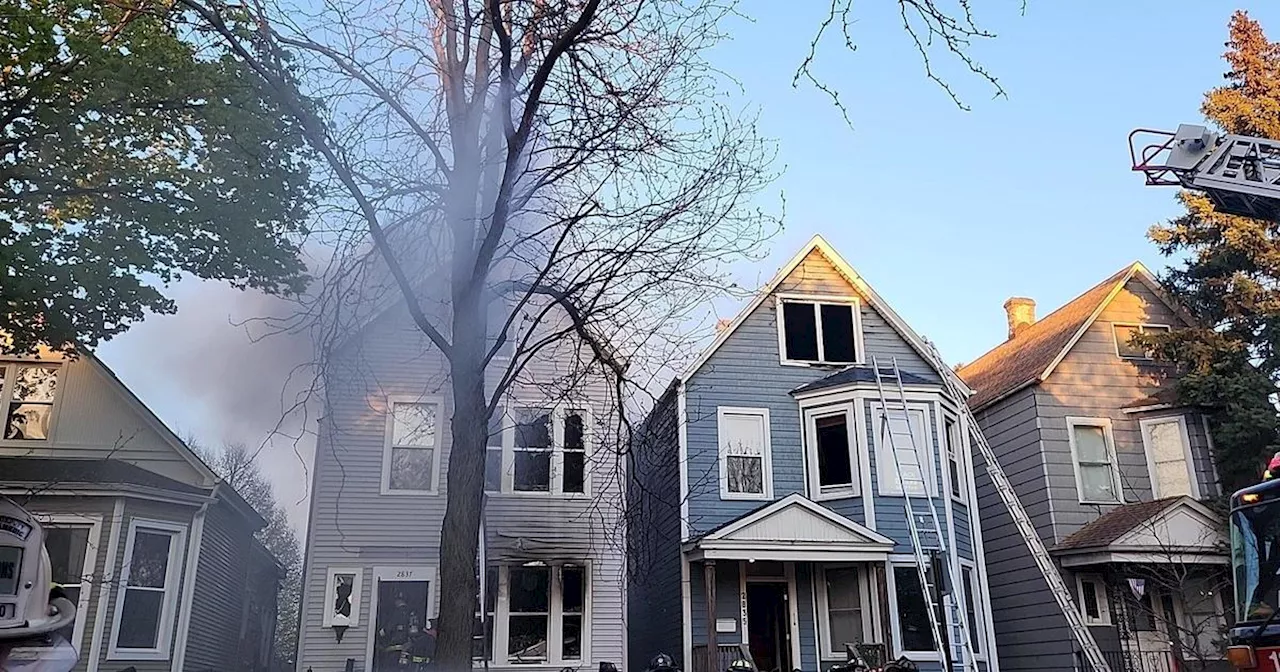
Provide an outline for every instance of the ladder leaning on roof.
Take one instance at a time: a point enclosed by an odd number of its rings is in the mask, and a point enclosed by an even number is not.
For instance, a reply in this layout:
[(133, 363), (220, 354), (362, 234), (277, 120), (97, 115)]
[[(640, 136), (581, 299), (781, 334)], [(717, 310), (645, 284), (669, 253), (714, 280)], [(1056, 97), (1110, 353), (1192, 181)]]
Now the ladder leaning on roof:
[(1102, 652), (1074, 602), (1072, 595), (998, 461), (992, 448), (983, 435), (973, 414), (967, 403), (967, 397), (956, 373), (946, 364), (934, 343), (928, 342), (928, 348), (932, 363), (941, 376), (946, 393), (962, 415), (969, 428), (969, 434), (982, 456), (993, 487), (999, 495), (1057, 603), (1088, 664), (1093, 668), (1093, 672), (1112, 672)]
[[(926, 469), (919, 459), (920, 440), (915, 435), (900, 370), (896, 358), (891, 358), (889, 366), (885, 366), (873, 355), (872, 364), (879, 397), (880, 437), (885, 439), (893, 459), (902, 493), (913, 553), (933, 639), (937, 647), (949, 642), (945, 662), (958, 661), (961, 670), (976, 672), (977, 668), (969, 637), (969, 627), (964, 609), (951, 610), (955, 600), (948, 601), (946, 613), (956, 614), (957, 638), (941, 637), (946, 624), (940, 622), (937, 600), (943, 597), (943, 590), (938, 586), (920, 529), (920, 521), (927, 521), (930, 528), (924, 531), (933, 535), (929, 550), (941, 556), (944, 576), (943, 583), (954, 588), (957, 584), (952, 573), (953, 566), (929, 485)], [(903, 443), (903, 451), (899, 451), (899, 442)], [(895, 428), (895, 420), (899, 420), (901, 424)]]

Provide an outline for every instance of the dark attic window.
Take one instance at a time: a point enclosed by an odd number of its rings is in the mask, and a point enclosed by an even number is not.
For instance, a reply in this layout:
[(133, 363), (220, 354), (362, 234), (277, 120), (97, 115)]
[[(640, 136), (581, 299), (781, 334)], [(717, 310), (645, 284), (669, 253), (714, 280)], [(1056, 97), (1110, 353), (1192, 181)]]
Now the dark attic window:
[(790, 361), (839, 364), (851, 364), (857, 361), (854, 314), (855, 306), (851, 304), (796, 301), (782, 301), (785, 359)]

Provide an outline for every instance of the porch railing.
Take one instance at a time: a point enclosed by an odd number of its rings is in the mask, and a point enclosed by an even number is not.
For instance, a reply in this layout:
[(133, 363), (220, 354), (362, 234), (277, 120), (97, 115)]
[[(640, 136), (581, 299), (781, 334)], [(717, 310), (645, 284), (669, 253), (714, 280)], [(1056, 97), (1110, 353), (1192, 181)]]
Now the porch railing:
[[(1233, 668), (1224, 660), (1179, 660), (1173, 651), (1110, 651), (1103, 654), (1113, 672), (1227, 672)], [(1086, 665), (1081, 665), (1082, 669), (1091, 669)]]
[(708, 665), (709, 659), (707, 645), (695, 645), (692, 649), (692, 663), (690, 667), (691, 672), (724, 672), (733, 661), (740, 659), (751, 661), (755, 665), (747, 646), (742, 644), (719, 644), (712, 664)]

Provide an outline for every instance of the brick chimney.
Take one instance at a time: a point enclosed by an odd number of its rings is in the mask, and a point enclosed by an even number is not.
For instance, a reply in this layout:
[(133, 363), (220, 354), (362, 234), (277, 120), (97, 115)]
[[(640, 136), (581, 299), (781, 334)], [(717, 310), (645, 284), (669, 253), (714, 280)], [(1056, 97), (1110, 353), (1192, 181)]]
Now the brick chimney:
[(1003, 305), (1006, 312), (1008, 325), (1008, 338), (1011, 339), (1036, 322), (1035, 305), (1034, 299), (1023, 297), (1010, 297)]

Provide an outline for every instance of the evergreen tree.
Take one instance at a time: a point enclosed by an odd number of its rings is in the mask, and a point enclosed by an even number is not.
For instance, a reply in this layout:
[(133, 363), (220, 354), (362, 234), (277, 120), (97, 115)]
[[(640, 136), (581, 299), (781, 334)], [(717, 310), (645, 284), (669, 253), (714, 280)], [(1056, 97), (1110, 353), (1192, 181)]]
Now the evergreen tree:
[[(1198, 327), (1155, 339), (1160, 355), (1181, 365), (1186, 373), (1175, 388), (1182, 402), (1208, 408), (1219, 473), (1224, 489), (1231, 491), (1258, 481), (1265, 459), (1280, 447), (1275, 395), (1280, 371), (1280, 223), (1216, 213), (1209, 199), (1199, 193), (1181, 192), (1178, 197), (1187, 213), (1151, 229), (1150, 236), (1164, 255), (1185, 257), (1185, 261), (1167, 272), (1163, 280), (1198, 321)], [(1230, 36), (1225, 57), (1230, 66), (1226, 84), (1207, 92), (1201, 111), (1224, 132), (1280, 139), (1280, 44), (1268, 41), (1259, 23), (1240, 10), (1230, 20)]]

